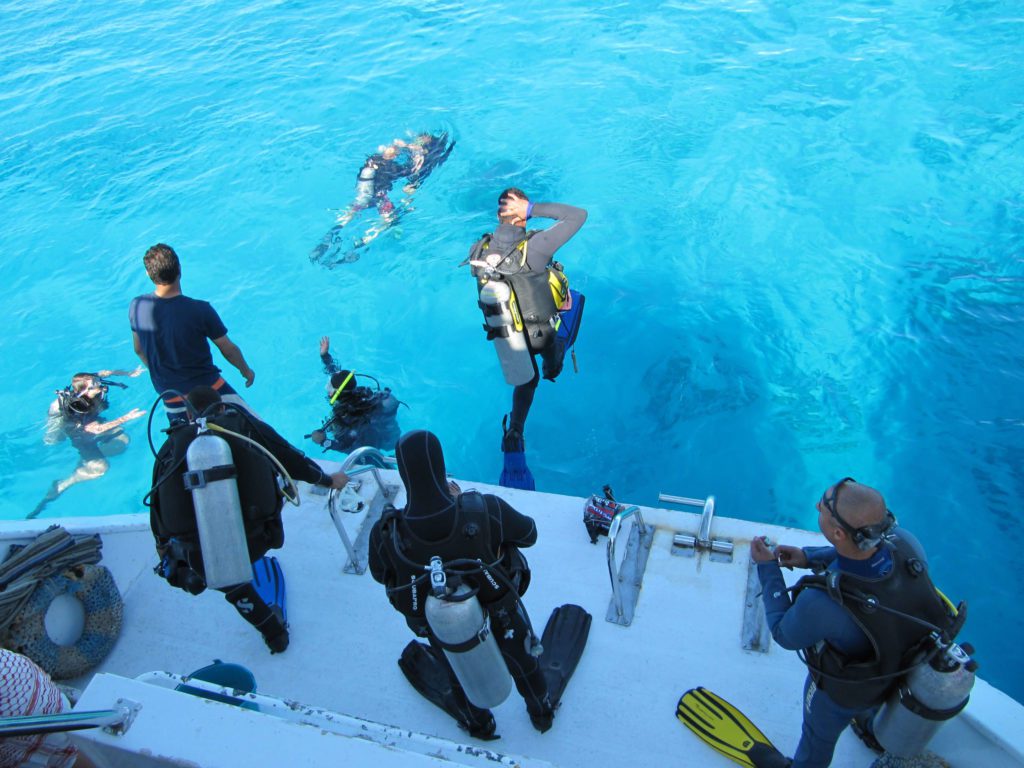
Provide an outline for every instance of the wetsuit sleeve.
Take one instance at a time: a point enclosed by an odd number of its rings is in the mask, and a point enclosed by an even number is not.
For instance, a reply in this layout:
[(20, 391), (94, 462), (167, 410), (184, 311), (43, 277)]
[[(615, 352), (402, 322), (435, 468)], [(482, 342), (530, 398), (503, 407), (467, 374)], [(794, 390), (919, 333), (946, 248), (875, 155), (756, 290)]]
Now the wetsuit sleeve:
[(323, 366), (324, 374), (331, 375), (340, 371), (329, 351), (327, 353), (320, 355)]
[(386, 554), (382, 539), (382, 528), (381, 523), (379, 519), (373, 526), (370, 533), (368, 555), (368, 565), (372, 578), (379, 583), (386, 585), (390, 584), (395, 577)]
[(309, 483), (326, 487), (331, 485), (330, 476), (325, 472), (318, 465), (289, 443), (270, 426), (264, 422), (255, 421), (254, 425), (256, 433), (255, 439), (272, 453), (281, 463), (293, 479), (302, 480)]
[(768, 627), (776, 643), (787, 650), (795, 650), (813, 645), (825, 637), (824, 632), (814, 614), (803, 609), (812, 601), (799, 600), (792, 602), (779, 566), (776, 562), (758, 563), (758, 574), (762, 589), (762, 595)]
[(531, 217), (557, 219), (556, 223), (550, 227), (535, 234), (530, 238), (527, 249), (527, 258), (530, 268), (535, 271), (544, 269), (556, 251), (577, 233), (587, 219), (587, 211), (581, 208), (557, 203), (534, 203), (531, 210)]
[(807, 558), (808, 566), (814, 573), (820, 573), (827, 569), (835, 560), (837, 556), (836, 550), (830, 546), (825, 547), (804, 547), (802, 550)]
[(519, 548), (527, 548), (536, 543), (537, 537), (536, 525), (533, 518), (520, 513), (499, 497), (489, 494), (485, 496), (488, 509), (492, 519), (492, 537), (499, 546), (513, 545)]
[(828, 597), (824, 591), (811, 588), (802, 591), (796, 601), (792, 601), (778, 564), (774, 562), (758, 563), (758, 574), (762, 587), (762, 594), (767, 624), (774, 640), (779, 646), (788, 650), (795, 650), (812, 646), (821, 641), (826, 641), (842, 652), (852, 654), (866, 652), (870, 646), (868, 639), (852, 620), (843, 607)]

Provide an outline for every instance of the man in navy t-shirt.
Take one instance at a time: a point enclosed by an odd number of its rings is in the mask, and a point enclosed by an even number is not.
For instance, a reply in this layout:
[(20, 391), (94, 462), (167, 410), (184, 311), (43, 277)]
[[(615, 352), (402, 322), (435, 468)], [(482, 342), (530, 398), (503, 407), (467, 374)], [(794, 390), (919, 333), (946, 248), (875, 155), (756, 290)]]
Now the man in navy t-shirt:
[(197, 386), (210, 386), (219, 392), (224, 402), (234, 402), (252, 413), (250, 408), (220, 374), (220, 369), (214, 365), (208, 341), (212, 340), (227, 361), (237, 368), (244, 378), (247, 388), (253, 384), (255, 373), (246, 362), (240, 348), (227, 337), (227, 329), (212, 306), (207, 302), (190, 298), (182, 294), (180, 284), (181, 270), (178, 256), (170, 246), (158, 243), (145, 252), (144, 261), (147, 273), (155, 285), (155, 292), (134, 298), (128, 311), (135, 352), (149, 371), (154, 388), (161, 394), (169, 419), (173, 421), (185, 412), (184, 396)]

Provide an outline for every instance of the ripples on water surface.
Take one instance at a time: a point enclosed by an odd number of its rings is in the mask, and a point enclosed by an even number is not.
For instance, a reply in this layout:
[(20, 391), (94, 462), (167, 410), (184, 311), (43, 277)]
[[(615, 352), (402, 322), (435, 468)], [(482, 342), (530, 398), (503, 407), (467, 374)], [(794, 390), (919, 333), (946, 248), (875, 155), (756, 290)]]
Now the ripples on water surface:
[[(1015, 3), (700, 3), (622, 4), (596, 10), (583, 3), (425, 4), (177, 4), (2, 4), (0, 66), (3, 336), (2, 517), (21, 517), (75, 461), (72, 450), (41, 445), (46, 404), (74, 370), (134, 365), (125, 310), (130, 297), (149, 288), (140, 257), (152, 242), (169, 241), (183, 257), (185, 292), (212, 300), (258, 374), (249, 402), (298, 444), (324, 411), (316, 341), (327, 332), (341, 361), (381, 376), (410, 406), (401, 423), (439, 432), (456, 475), (493, 480), (500, 470), (499, 422), (510, 398), (482, 332), (470, 278), (455, 267), (474, 238), (491, 226), (495, 197), (506, 185), (588, 208), (591, 220), (560, 256), (589, 302), (578, 350), (581, 372), (541, 386), (526, 433), (540, 489), (585, 495), (609, 481), (622, 499), (652, 505), (658, 492), (718, 496), (721, 514), (811, 528), (822, 487), (848, 473), (881, 489), (902, 521), (926, 541), (938, 581), (950, 595), (971, 601), (970, 626), (989, 679), (1022, 699), (1024, 686), (1013, 640), (1024, 632), (1019, 606), (1024, 405), (1022, 390), (1022, 47), (1024, 22)], [(399, 235), (384, 235), (355, 263), (329, 271), (310, 265), (307, 254), (352, 195), (354, 172), (373, 147), (407, 131), (443, 128), (459, 139), (453, 158), (423, 185)], [(135, 422), (132, 451), (114, 460), (107, 479), (72, 489), (47, 514), (137, 511), (150, 469), (143, 425)], [(127, 392), (114, 391), (112, 414), (151, 402), (149, 383), (137, 379)]]

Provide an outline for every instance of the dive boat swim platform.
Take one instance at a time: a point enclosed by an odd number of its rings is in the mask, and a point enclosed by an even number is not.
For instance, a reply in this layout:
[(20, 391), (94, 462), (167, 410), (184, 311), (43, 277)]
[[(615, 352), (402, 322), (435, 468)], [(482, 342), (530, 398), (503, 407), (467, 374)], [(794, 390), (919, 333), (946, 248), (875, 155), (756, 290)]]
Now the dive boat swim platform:
[[(535, 626), (541, 627), (554, 608), (571, 602), (594, 615), (587, 646), (548, 733), (537, 733), (516, 693), (494, 710), (500, 741), (475, 741), (409, 685), (396, 662), (413, 635), (365, 569), (366, 516), (378, 514), (385, 495), (401, 506), (404, 496), (396, 471), (377, 469), (359, 474), (360, 489), (346, 494), (331, 514), (326, 498), (303, 484), (302, 506), (285, 508), (286, 546), (274, 552), (287, 576), (291, 644), (284, 654), (270, 655), (262, 640), (215, 591), (194, 597), (171, 587), (153, 572), (156, 557), (147, 514), (90, 518), (0, 522), (0, 559), (12, 543), (25, 543), (56, 521), (73, 533), (101, 533), (104, 565), (111, 570), (124, 598), (124, 627), (113, 651), (91, 675), (69, 683), (84, 691), (75, 711), (128, 709), (133, 719), (121, 735), (94, 728), (71, 736), (100, 765), (164, 766), (313, 765), (512, 765), (531, 766), (731, 765), (680, 726), (673, 713), (682, 692), (705, 685), (743, 710), (783, 753), (791, 755), (799, 737), (804, 668), (794, 654), (767, 643), (756, 618), (760, 599), (751, 590), (748, 544), (755, 534), (798, 545), (820, 544), (819, 534), (707, 515), (690, 503), (680, 509), (634, 508), (616, 526), (614, 573), (624, 579), (612, 590), (606, 537), (592, 545), (582, 522), (585, 499), (458, 481), (463, 489), (494, 493), (537, 521), (538, 543), (524, 552), (534, 573), (524, 601)], [(955, 766), (1024, 766), (1024, 707), (979, 678), (964, 712), (942, 729), (929, 748)], [(218, 659), (239, 664), (253, 671), (257, 692), (236, 694), (257, 709), (239, 707), (174, 691), (183, 676)], [(876, 757), (848, 730), (840, 739), (833, 766), (868, 766)], [(192, 680), (191, 685), (231, 695), (235, 692)], [(338, 522), (356, 556), (354, 564), (334, 522)], [(961, 639), (972, 640), (969, 620)], [(689, 546), (695, 540), (718, 546)]]

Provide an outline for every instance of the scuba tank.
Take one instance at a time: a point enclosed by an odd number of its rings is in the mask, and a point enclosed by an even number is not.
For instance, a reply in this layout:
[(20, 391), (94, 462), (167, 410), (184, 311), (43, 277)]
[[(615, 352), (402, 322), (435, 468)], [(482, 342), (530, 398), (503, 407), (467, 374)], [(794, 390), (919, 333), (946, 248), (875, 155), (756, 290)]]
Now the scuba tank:
[(508, 385), (517, 386), (529, 382), (535, 374), (531, 353), (528, 348), (521, 317), (512, 300), (512, 292), (508, 283), (500, 280), (489, 280), (480, 287), (478, 304), (483, 311), (485, 319), (485, 328), (489, 339), (493, 340), (506, 382)]
[(921, 754), (943, 723), (957, 715), (967, 704), (974, 682), (977, 663), (968, 656), (974, 650), (968, 645), (962, 647), (954, 642), (927, 662), (923, 662), (912, 668), (900, 681), (873, 719), (873, 735), (889, 754), (899, 757), (910, 758)]
[(494, 707), (504, 702), (511, 692), (512, 680), (499, 648), (491, 630), (489, 618), (472, 590), (462, 583), (452, 590), (448, 587), (440, 558), (434, 556), (431, 560), (431, 581), (433, 593), (427, 597), (424, 608), (425, 617), (433, 635), (442, 645), (445, 655), (463, 688), (469, 701), (479, 708)]
[(246, 583), (252, 580), (252, 568), (236, 479), (237, 473), (229, 444), (222, 438), (209, 434), (200, 434), (189, 445), (186, 452), (188, 471), (184, 475), (185, 488), (191, 491), (207, 587), (216, 589)]
[(372, 165), (368, 163), (361, 168), (357, 176), (356, 193), (356, 203), (365, 206), (369, 205), (373, 198), (374, 194), (376, 167)]

